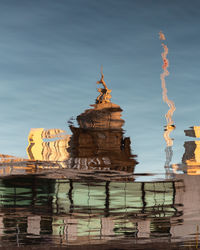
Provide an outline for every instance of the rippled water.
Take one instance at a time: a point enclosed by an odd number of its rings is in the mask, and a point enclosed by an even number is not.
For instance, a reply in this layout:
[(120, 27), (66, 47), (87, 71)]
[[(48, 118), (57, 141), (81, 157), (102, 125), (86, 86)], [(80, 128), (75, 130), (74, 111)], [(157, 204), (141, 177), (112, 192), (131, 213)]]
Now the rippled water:
[(141, 249), (200, 248), (200, 179), (199, 72), (199, 46), (200, 42), (199, 29), (200, 4), (198, 0), (153, 1), (145, 0), (58, 1), (48, 0), (38, 1), (12, 0), (8, 1), (2, 0), (0, 4), (0, 114), (0, 247), (10, 248), (18, 246), (39, 249), (51, 247), (61, 247), (75, 249)]

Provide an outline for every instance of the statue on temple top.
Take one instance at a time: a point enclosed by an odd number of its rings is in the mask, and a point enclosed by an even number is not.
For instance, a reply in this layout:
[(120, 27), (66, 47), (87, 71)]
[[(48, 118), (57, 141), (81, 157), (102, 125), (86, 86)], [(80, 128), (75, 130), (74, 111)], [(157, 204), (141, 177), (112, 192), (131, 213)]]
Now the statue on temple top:
[(101, 78), (98, 82), (97, 80), (97, 84), (101, 84), (105, 87), (103, 88), (98, 88), (98, 92), (101, 94), (97, 97), (96, 101), (96, 104), (105, 103), (110, 103), (111, 95), (112, 94), (110, 94), (112, 90), (108, 89), (108, 88), (104, 80), (103, 67), (101, 67)]

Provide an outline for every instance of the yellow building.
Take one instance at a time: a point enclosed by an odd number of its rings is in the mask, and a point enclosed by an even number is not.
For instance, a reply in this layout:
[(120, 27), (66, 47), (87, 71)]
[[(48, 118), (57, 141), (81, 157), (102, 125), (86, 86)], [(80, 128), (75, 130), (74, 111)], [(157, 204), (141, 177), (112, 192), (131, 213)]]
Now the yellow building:
[[(199, 175), (200, 173), (200, 141), (198, 140), (194, 140), (196, 141), (187, 141), (184, 143), (185, 151), (184, 156), (183, 154), (182, 162), (187, 165), (187, 173), (190, 175)], [(194, 126), (187, 130), (184, 131), (186, 136), (188, 136), (196, 138), (200, 138), (200, 126)]]
[(30, 160), (47, 161), (64, 161), (68, 159), (70, 155), (68, 151), (69, 145), (69, 143), (71, 136), (66, 134), (67, 133), (63, 130), (57, 129), (50, 129), (46, 130), (42, 128), (35, 128), (30, 131), (28, 138), (29, 144), (27, 148), (27, 153)]

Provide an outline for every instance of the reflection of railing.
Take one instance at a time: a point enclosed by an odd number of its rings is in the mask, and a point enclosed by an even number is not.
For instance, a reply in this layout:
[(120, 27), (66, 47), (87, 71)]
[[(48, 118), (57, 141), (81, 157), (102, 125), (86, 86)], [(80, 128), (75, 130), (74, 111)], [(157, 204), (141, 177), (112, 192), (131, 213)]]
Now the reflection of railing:
[[(163, 208), (159, 211), (165, 211), (162, 209), (166, 209), (166, 214), (175, 211), (168, 209), (168, 205), (173, 205), (174, 193), (174, 182), (152, 182), (142, 183), (138, 182), (134, 183), (114, 182), (102, 182), (98, 185), (90, 186), (90, 184), (82, 183), (71, 181), (52, 181), (49, 184), (47, 180), (44, 181), (48, 183), (46, 184), (51, 185), (51, 190), (54, 190), (52, 205), (52, 208), (55, 213), (61, 213), (59, 212), (69, 213), (70, 204), (73, 205), (73, 212), (77, 212), (80, 208), (84, 210), (85, 207), (90, 207), (90, 209), (94, 214), (98, 214), (98, 210), (103, 214), (105, 210), (109, 210), (109, 214), (116, 213), (133, 212), (138, 213), (142, 212), (146, 214), (156, 207)], [(20, 185), (18, 181), (17, 183), (12, 185), (12, 181), (7, 181), (1, 180), (1, 191), (0, 206), (11, 204), (9, 200), (7, 194), (12, 194), (10, 197), (11, 201), (16, 195), (16, 198), (26, 196), (31, 196), (33, 187), (29, 187), (27, 182), (25, 185)], [(35, 203), (40, 199), (40, 190), (43, 190), (43, 198), (49, 196), (48, 189), (38, 186), (36, 181), (36, 192)], [(27, 205), (32, 202), (29, 198), (26, 205), (23, 200), (18, 199), (14, 202), (16, 206)], [(34, 184), (33, 179), (30, 184)], [(43, 199), (44, 203), (45, 199)]]
[[(67, 242), (87, 240), (92, 238), (105, 240), (111, 237), (125, 235), (129, 233), (134, 233), (135, 237), (150, 234), (151, 228), (155, 228), (156, 218), (169, 218), (176, 215), (177, 212), (174, 203), (175, 199), (176, 187), (174, 182), (151, 182), (147, 183), (102, 182), (97, 183), (85, 182), (81, 183), (76, 181), (68, 180), (42, 180), (34, 178), (20, 179), (10, 180), (1, 180), (0, 185), (0, 214), (6, 213), (7, 206), (18, 210), (18, 217), (22, 216), (26, 218), (22, 224), (18, 225), (21, 228), (26, 228), (29, 233), (34, 235), (38, 235), (44, 230), (60, 237)], [(2, 225), (6, 230), (7, 224), (6, 214)], [(43, 226), (47, 217), (50, 224), (46, 223), (46, 229)], [(144, 223), (148, 228), (143, 229)], [(33, 211), (35, 216), (31, 215)]]

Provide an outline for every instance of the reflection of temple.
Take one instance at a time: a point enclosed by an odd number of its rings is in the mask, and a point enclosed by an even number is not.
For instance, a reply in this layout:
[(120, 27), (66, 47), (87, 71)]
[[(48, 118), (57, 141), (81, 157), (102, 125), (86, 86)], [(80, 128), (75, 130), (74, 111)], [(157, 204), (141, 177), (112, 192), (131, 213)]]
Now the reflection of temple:
[(130, 138), (124, 138), (123, 133), (122, 126), (125, 122), (121, 119), (121, 115), (122, 109), (118, 105), (111, 103), (106, 103), (104, 104), (99, 104), (93, 105), (93, 108), (86, 111), (77, 117), (79, 127), (70, 126), (70, 128), (73, 134), (71, 140), (72, 150), (72, 158), (78, 159), (81, 168), (95, 169), (108, 167), (107, 168), (115, 170), (120, 170), (129, 172), (133, 172), (134, 167), (137, 162), (136, 161), (131, 154), (130, 142)]
[(121, 118), (121, 114), (122, 110), (119, 105), (114, 104), (110, 101), (111, 97), (111, 90), (108, 89), (104, 79), (103, 73), (101, 70), (101, 79), (96, 83), (102, 84), (104, 88), (99, 88), (98, 90), (100, 94), (96, 100), (96, 104), (92, 105), (92, 108), (87, 110), (77, 117), (78, 127), (70, 126), (70, 128), (73, 134), (70, 141), (71, 151), (71, 157), (74, 161), (77, 168), (82, 169), (90, 169), (119, 170), (133, 173), (134, 167), (137, 163), (132, 154), (131, 156), (130, 139), (123, 136), (123, 131), (122, 127), (124, 122)]
[(78, 127), (70, 126), (70, 128), (73, 134), (70, 141), (71, 151), (71, 157), (76, 163), (76, 167), (79, 169), (99, 169), (120, 170), (133, 173), (134, 167), (137, 163), (131, 154), (130, 142), (130, 138), (124, 138), (122, 127), (124, 122), (121, 118), (121, 114), (122, 110), (119, 105), (114, 104), (110, 101), (111, 97), (111, 90), (108, 89), (104, 79), (103, 73), (101, 70), (101, 79), (96, 83), (102, 84), (104, 88), (99, 88), (98, 90), (100, 94), (96, 100), (96, 104), (92, 105), (92, 108), (87, 110), (77, 117)]
[[(122, 110), (119, 105), (117, 105), (111, 102), (111, 90), (108, 89), (102, 72), (101, 80), (96, 83), (102, 84), (104, 88), (99, 88), (98, 90), (100, 94), (96, 100), (96, 104), (91, 105), (92, 107), (81, 114), (77, 117), (78, 127), (70, 126), (73, 135), (67, 135), (66, 131), (59, 129), (47, 129), (39, 128), (31, 129), (28, 138), (28, 143), (27, 152), (29, 160), (26, 162), (23, 161), (23, 168), (21, 165), (21, 170), (28, 165), (28, 173), (30, 173), (29, 168), (30, 167), (37, 173), (39, 168), (41, 172), (42, 167), (55, 169), (60, 167), (62, 168), (82, 170), (112, 170), (121, 171), (129, 173), (133, 173), (135, 165), (138, 163), (134, 158), (135, 156), (131, 154), (130, 139), (125, 137), (122, 127), (125, 121), (120, 118)], [(19, 160), (16, 167), (13, 163), (12, 170), (16, 170), (16, 168), (19, 164)], [(0, 166), (6, 167), (4, 162), (0, 162)], [(3, 174), (8, 176), (11, 170), (10, 170)], [(16, 171), (12, 171), (13, 175)]]

